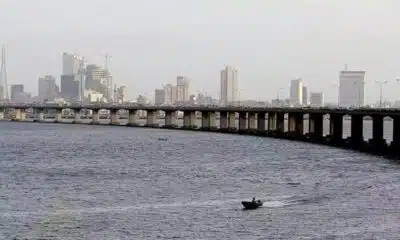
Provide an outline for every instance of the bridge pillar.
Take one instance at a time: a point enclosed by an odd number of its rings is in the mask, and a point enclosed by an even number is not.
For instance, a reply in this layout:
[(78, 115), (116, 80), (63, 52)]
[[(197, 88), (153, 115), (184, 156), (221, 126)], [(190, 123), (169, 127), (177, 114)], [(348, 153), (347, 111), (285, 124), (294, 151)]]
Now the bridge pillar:
[(62, 120), (62, 109), (56, 109), (56, 116), (55, 121), (56, 123), (60, 123)]
[(282, 133), (286, 132), (285, 131), (284, 124), (285, 117), (283, 116), (286, 115), (282, 112), (278, 112), (277, 114), (276, 112), (276, 131)]
[(391, 116), (393, 119), (393, 126), (392, 135), (393, 137), (391, 145), (392, 153), (393, 154), (398, 157), (400, 156), (400, 116)]
[(110, 125), (120, 125), (118, 113), (118, 110), (117, 109), (113, 109), (111, 110), (110, 111)]
[(168, 127), (172, 127), (177, 126), (176, 113), (175, 111), (166, 111), (165, 114), (165, 126)]
[(74, 118), (73, 123), (80, 123), (81, 121), (81, 109), (75, 109), (74, 112)]
[(196, 112), (194, 111), (184, 111), (183, 122), (183, 126), (187, 128), (187, 127), (191, 127), (196, 125), (196, 120), (197, 120), (196, 116)]
[(147, 117), (146, 122), (147, 126), (154, 126), (155, 123), (156, 125), (156, 111), (149, 110), (148, 112), (147, 110)]
[(266, 129), (265, 126), (265, 114), (267, 113), (263, 112), (259, 112), (258, 114), (257, 112), (257, 131), (260, 132), (264, 133)]
[(246, 130), (247, 116), (247, 112), (239, 112), (239, 130)]
[[(256, 129), (256, 114), (252, 112), (249, 112), (248, 115), (248, 124), (247, 129), (251, 130)], [(264, 126), (265, 124), (265, 112), (264, 114)]]
[(214, 129), (216, 126), (215, 122), (216, 118), (215, 113), (213, 112), (204, 111), (201, 113), (202, 117), (202, 128), (209, 129)]
[(93, 110), (92, 111), (92, 122), (90, 123), (95, 124), (100, 124), (100, 109), (95, 109)]
[(351, 115), (351, 138), (352, 146), (356, 148), (359, 148), (364, 140), (363, 139), (363, 116), (361, 115)]
[(128, 124), (126, 125), (130, 126), (134, 126), (137, 125), (138, 115), (138, 111), (136, 110), (128, 110)]
[(381, 152), (382, 149), (383, 151), (383, 145), (384, 147), (385, 141), (383, 131), (383, 125), (384, 127), (383, 120), (383, 116), (381, 115), (374, 115), (373, 117), (372, 115), (373, 121), (373, 131), (372, 138), (373, 145), (375, 149), (373, 149), (377, 152)]
[(277, 129), (277, 113), (271, 112), (269, 112), (268, 115), (268, 131), (276, 131)]
[(321, 138), (323, 137), (323, 114), (313, 113), (311, 114), (309, 114), (309, 133), (313, 135), (314, 137)]
[(40, 109), (38, 115), (38, 120), (39, 122), (43, 122), (44, 120), (44, 113), (43, 109)]
[(25, 119), (25, 109), (21, 108), (22, 109), (15, 109), (15, 115), (14, 120), (19, 121), (24, 121)]
[(330, 114), (330, 134), (332, 137), (334, 143), (337, 144), (341, 144), (343, 140), (343, 115), (341, 114)]
[(228, 112), (220, 112), (220, 129), (227, 129), (228, 127)]
[(288, 120), (289, 124), (288, 129), (289, 133), (299, 136), (303, 134), (304, 127), (303, 126), (303, 113), (289, 113), (288, 116)]
[(228, 115), (228, 128), (233, 129), (231, 128), (236, 128), (236, 112), (229, 112)]

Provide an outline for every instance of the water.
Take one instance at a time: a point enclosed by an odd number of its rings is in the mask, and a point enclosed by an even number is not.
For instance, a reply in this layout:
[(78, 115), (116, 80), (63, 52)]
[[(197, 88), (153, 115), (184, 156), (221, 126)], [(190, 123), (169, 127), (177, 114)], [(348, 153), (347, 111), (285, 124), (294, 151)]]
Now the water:
[[(167, 130), (96, 126), (0, 122), (0, 239), (117, 239), (396, 239), (400, 233), (400, 166), (389, 160), (350, 151), (303, 143), (256, 137)], [(242, 211), (240, 201), (254, 196), (266, 201), (264, 207), (253, 211)], [(158, 141), (159, 137), (168, 138), (168, 141)]]

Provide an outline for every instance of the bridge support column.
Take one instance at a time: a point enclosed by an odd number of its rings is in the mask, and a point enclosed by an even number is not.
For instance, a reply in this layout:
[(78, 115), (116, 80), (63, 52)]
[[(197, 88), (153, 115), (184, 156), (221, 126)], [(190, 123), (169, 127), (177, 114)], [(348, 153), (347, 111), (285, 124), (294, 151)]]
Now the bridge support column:
[(393, 137), (391, 145), (391, 151), (392, 155), (397, 156), (395, 157), (400, 157), (400, 116), (393, 116), (393, 126), (392, 135)]
[(62, 122), (62, 109), (56, 109), (56, 115), (55, 122), (58, 123)]
[(136, 110), (129, 110), (128, 113), (128, 124), (126, 125), (131, 126), (135, 126), (139, 124), (137, 122), (138, 118), (138, 111)]
[(289, 133), (295, 136), (299, 136), (303, 135), (304, 126), (303, 123), (303, 113), (292, 113), (288, 114), (288, 120), (289, 124), (288, 129)]
[(44, 114), (43, 110), (39, 110), (38, 117), (37, 121), (42, 122), (44, 121)]
[(176, 113), (175, 111), (167, 111), (169, 112), (165, 112), (165, 127), (175, 127), (177, 126)]
[(352, 115), (351, 118), (351, 144), (353, 148), (360, 148), (363, 141), (363, 116), (361, 115)]
[(81, 121), (81, 109), (75, 109), (74, 112), (74, 118), (73, 123), (80, 123)]
[(207, 129), (215, 129), (216, 125), (215, 124), (216, 117), (214, 112), (203, 112), (201, 113), (202, 117), (202, 128)]
[(236, 126), (236, 112), (229, 112), (228, 117), (228, 128), (230, 129), (234, 129), (238, 128)]
[(15, 116), (14, 120), (19, 121), (24, 121), (26, 117), (25, 111), (26, 110), (22, 108), (20, 109), (15, 109)]
[(245, 112), (239, 112), (239, 130), (242, 131), (246, 130), (247, 126), (246, 125), (247, 121), (246, 123), (247, 119), (247, 113)]
[(156, 111), (147, 111), (147, 115), (146, 124), (148, 126), (154, 126), (156, 123)]
[(268, 131), (276, 131), (277, 129), (277, 113), (271, 112), (269, 113), (268, 114)]
[(373, 117), (372, 115), (373, 121), (373, 128), (372, 141), (374, 149), (374, 151), (378, 153), (382, 151), (386, 143), (383, 135), (383, 116), (381, 115), (374, 115)]
[(113, 109), (111, 110), (110, 111), (110, 125), (120, 125), (118, 113), (118, 111), (119, 110)]
[(98, 109), (94, 109), (96, 110), (92, 110), (92, 122), (90, 123), (95, 124), (100, 124), (100, 110)]
[(309, 133), (313, 135), (311, 136), (318, 138), (322, 138), (323, 136), (323, 116), (322, 114), (318, 114), (312, 113), (314, 114), (309, 114)]
[[(248, 130), (252, 130), (256, 129), (256, 114), (252, 112), (250, 113), (249, 111), (248, 116), (248, 120), (247, 118), (248, 123), (247, 128)], [(265, 121), (265, 113), (264, 115), (264, 123)]]
[(257, 131), (263, 133), (265, 133), (266, 130), (265, 125), (265, 117), (266, 113), (264, 112), (260, 112), (262, 113), (257, 113)]
[(194, 111), (184, 111), (183, 122), (183, 126), (186, 128), (192, 127), (196, 126), (196, 120), (197, 120), (196, 116), (196, 112)]
[(333, 142), (336, 145), (341, 145), (343, 140), (343, 115), (339, 114), (330, 114), (330, 130), (329, 132)]
[(228, 127), (228, 112), (220, 112), (220, 129), (227, 129)]
[(285, 132), (284, 123), (284, 114), (283, 112), (279, 112), (277, 113), (276, 114), (276, 131), (280, 133), (284, 133)]

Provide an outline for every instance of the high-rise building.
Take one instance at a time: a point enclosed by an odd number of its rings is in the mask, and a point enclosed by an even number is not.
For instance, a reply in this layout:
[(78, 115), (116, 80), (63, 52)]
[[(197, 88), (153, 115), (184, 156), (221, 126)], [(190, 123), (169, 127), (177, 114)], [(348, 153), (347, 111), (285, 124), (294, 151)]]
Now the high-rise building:
[(78, 75), (62, 75), (61, 78), (61, 93), (62, 97), (67, 99), (69, 100), (76, 101), (80, 100), (80, 79)]
[(189, 83), (190, 83), (188, 78), (184, 76), (179, 76), (177, 77), (176, 94), (176, 101), (180, 103), (184, 103), (189, 101)]
[(166, 98), (165, 90), (163, 89), (155, 89), (155, 105), (161, 105), (165, 103), (165, 96)]
[(223, 105), (228, 105), (235, 102), (239, 101), (238, 77), (238, 70), (230, 66), (226, 66), (222, 71), (221, 69), (220, 90), (220, 104)]
[[(72, 87), (76, 85), (75, 81), (78, 81), (78, 96), (75, 100), (84, 100), (85, 80), (85, 65), (83, 57), (75, 54), (63, 53), (62, 60), (62, 68), (63, 73), (61, 77), (61, 90), (63, 94), (63, 97), (72, 96), (76, 94), (68, 91), (72, 90)], [(68, 84), (67, 80), (71, 80)], [(65, 89), (63, 91), (63, 85)], [(75, 99), (75, 97), (72, 98)], [(73, 99), (68, 99), (71, 100)]]
[(308, 97), (308, 93), (307, 88), (308, 87), (304, 86), (302, 88), (302, 105), (306, 106), (309, 105)]
[(12, 84), (11, 87), (10, 91), (11, 95), (10, 94), (10, 99), (14, 101), (17, 100), (18, 100), (18, 96), (21, 96), (21, 93), (24, 93), (24, 85), (22, 84)]
[(311, 92), (310, 95), (310, 106), (313, 107), (323, 107), (324, 105), (324, 96), (323, 92)]
[(54, 76), (48, 75), (43, 76), (45, 77), (40, 77), (38, 81), (38, 94), (41, 101), (49, 100), (51, 101), (58, 97), (59, 95), (59, 91), (60, 91), (59, 87), (56, 83), (56, 80)]
[(116, 96), (118, 104), (119, 103), (124, 103), (126, 101), (127, 91), (127, 86), (125, 85), (124, 85), (120, 86), (120, 87), (116, 89), (116, 92), (117, 96)]
[(90, 89), (94, 90), (103, 94), (105, 98), (109, 101), (112, 101), (112, 95), (113, 97), (112, 88), (112, 76), (110, 72), (106, 69), (100, 66), (92, 64), (86, 66), (86, 89)]
[(349, 71), (345, 70), (340, 72), (339, 83), (339, 106), (344, 107), (360, 107), (365, 105), (365, 79), (366, 71)]
[(295, 106), (301, 106), (303, 101), (303, 97), (302, 92), (303, 89), (302, 84), (302, 79), (300, 78), (296, 78), (298, 79), (291, 80), (290, 91), (290, 103)]
[(79, 74), (83, 67), (84, 66), (83, 57), (82, 57), (78, 55), (67, 53), (63, 53), (62, 58), (62, 75), (75, 75)]

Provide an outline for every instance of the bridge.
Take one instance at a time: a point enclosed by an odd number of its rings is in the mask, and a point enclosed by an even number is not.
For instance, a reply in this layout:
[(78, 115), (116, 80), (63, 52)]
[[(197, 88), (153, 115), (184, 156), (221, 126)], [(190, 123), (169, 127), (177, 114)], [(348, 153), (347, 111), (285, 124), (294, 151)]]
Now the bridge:
[[(11, 121), (26, 121), (26, 112), (30, 109), (38, 113), (37, 122), (44, 121), (44, 112), (48, 110), (55, 110), (55, 122), (59, 123), (63, 122), (62, 110), (68, 109), (74, 113), (74, 119), (72, 123), (82, 123), (81, 118), (82, 110), (92, 110), (92, 117), (91, 124), (100, 124), (100, 110), (110, 110), (110, 125), (121, 125), (119, 114), (120, 110), (128, 111), (128, 121), (127, 126), (141, 126), (138, 122), (138, 111), (145, 111), (147, 116), (145, 127), (191, 130), (254, 135), (296, 140), (352, 149), (379, 155), (395, 157), (400, 157), (400, 109), (382, 109), (360, 108), (353, 109), (341, 108), (317, 108), (265, 107), (223, 106), (203, 106), (199, 105), (193, 106), (166, 106), (144, 105), (134, 103), (124, 104), (13, 104), (1, 103), (0, 108), (0, 118), (4, 118), (5, 112), (14, 111)], [(385, 116), (393, 119), (393, 140), (389, 145), (384, 138), (383, 124)], [(372, 138), (364, 142), (363, 131), (363, 120), (364, 116), (369, 116), (373, 121)], [(351, 136), (343, 140), (343, 116), (351, 116)], [(325, 115), (329, 115), (329, 135), (323, 136), (323, 121)], [(156, 120), (156, 114), (161, 111), (165, 113), (165, 123), (161, 127)], [(183, 127), (178, 127), (177, 122), (177, 111), (183, 112)], [(304, 131), (304, 117), (308, 115), (308, 133)], [(196, 113), (201, 113), (201, 126), (196, 126), (197, 120)], [(287, 131), (284, 126), (285, 115), (287, 115), (288, 123)], [(217, 126), (217, 112), (219, 116), (219, 123)], [(238, 124), (235, 122), (238, 115)]]

